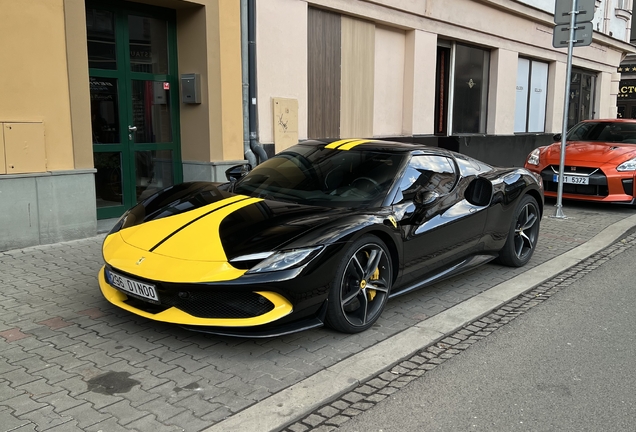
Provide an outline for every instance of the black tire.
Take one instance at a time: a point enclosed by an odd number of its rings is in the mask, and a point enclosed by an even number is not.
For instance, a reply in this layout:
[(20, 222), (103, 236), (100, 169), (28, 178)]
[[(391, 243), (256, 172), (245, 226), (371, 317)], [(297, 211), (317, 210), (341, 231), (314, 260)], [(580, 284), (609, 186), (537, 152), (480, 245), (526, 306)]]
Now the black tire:
[(525, 265), (531, 258), (534, 252), (538, 240), (540, 225), (540, 210), (536, 200), (531, 195), (525, 195), (520, 201), (515, 211), (506, 243), (500, 252), (498, 260), (501, 264), (512, 267), (520, 267)]
[(364, 331), (373, 325), (381, 314), (387, 302), (392, 282), (392, 264), (389, 250), (383, 241), (373, 235), (365, 235), (351, 245), (345, 254), (333, 280), (330, 289), (326, 320), (327, 325), (338, 331), (346, 333), (356, 333)]

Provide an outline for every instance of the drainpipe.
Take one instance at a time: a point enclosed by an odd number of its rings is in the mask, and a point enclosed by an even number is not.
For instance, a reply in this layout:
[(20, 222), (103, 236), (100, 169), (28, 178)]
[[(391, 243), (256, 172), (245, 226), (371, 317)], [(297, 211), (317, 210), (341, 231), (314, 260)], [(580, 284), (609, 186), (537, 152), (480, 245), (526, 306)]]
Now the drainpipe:
[(256, 48), (255, 37), (256, 23), (255, 12), (256, 4), (255, 0), (241, 0), (241, 29), (242, 51), (243, 101), (244, 123), (244, 147), (245, 157), (252, 166), (256, 166), (259, 163), (268, 159), (267, 155), (263, 148), (258, 141), (258, 119), (256, 99)]
[(248, 36), (247, 25), (248, 21), (247, 16), (247, 0), (241, 0), (240, 6), (241, 22), (241, 56), (242, 72), (243, 124), (243, 142), (245, 159), (254, 167), (258, 162), (255, 155), (251, 149), (250, 144), (249, 99), (249, 86), (248, 55)]

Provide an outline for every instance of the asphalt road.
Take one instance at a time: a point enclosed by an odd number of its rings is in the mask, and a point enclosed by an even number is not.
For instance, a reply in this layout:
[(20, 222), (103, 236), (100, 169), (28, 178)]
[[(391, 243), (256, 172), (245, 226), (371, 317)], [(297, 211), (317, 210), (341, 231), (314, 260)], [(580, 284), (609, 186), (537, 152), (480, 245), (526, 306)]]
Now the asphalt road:
[(551, 298), (493, 333), (461, 354), (454, 357), (364, 413), (343, 424), (338, 430), (367, 432), (418, 431), (635, 431), (636, 405), (636, 288), (635, 277), (636, 247), (630, 247), (572, 285), (558, 292)]

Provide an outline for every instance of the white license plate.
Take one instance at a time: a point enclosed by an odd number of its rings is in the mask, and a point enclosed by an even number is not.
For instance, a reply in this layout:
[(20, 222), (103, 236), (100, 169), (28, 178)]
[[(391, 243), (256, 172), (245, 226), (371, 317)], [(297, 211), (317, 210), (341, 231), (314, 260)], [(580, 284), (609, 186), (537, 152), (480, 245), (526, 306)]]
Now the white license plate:
[(108, 270), (106, 273), (108, 281), (111, 285), (131, 295), (148, 301), (152, 303), (159, 303), (159, 298), (157, 294), (155, 286), (131, 279)]
[[(589, 183), (589, 177), (585, 176), (564, 175), (563, 178), (563, 182), (566, 183), (571, 184), (575, 184), (588, 185)], [(558, 181), (559, 177), (556, 173), (553, 176), (553, 180), (556, 184)]]

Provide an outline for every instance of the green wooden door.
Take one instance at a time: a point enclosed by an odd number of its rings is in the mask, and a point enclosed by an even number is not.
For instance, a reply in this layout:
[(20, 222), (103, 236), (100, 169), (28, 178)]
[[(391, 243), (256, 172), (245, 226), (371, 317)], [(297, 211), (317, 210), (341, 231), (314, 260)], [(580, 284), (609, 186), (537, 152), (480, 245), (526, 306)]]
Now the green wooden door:
[(110, 1), (106, 3), (87, 2), (86, 9), (93, 148), (96, 173), (96, 202), (98, 219), (118, 217), (126, 210), (156, 191), (182, 181), (182, 171), (179, 136), (179, 115), (175, 17), (173, 10)]

